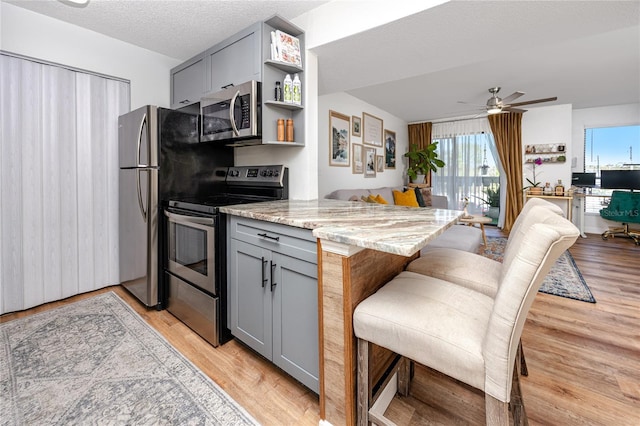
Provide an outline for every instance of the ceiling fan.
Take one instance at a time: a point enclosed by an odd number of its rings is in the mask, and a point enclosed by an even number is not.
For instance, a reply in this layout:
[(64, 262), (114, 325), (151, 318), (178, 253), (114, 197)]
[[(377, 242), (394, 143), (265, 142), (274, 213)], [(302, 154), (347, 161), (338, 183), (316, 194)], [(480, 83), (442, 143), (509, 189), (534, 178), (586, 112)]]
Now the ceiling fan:
[[(512, 102), (526, 93), (517, 91), (504, 98), (497, 97), (497, 95), (501, 88), (499, 87), (494, 87), (488, 89), (492, 96), (487, 101), (485, 106), (487, 114), (495, 114), (503, 112), (517, 112), (521, 113), (527, 111), (518, 107), (531, 104), (533, 104), (553, 101), (557, 100), (557, 97), (544, 98), (521, 102), (515, 103)], [(465, 103), (467, 102), (459, 101), (459, 103)]]

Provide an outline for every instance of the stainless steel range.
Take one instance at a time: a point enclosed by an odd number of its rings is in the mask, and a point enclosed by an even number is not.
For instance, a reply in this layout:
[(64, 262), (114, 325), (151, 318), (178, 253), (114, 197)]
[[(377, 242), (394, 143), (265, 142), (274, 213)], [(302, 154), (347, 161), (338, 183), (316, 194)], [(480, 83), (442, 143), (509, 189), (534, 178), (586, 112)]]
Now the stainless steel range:
[(276, 200), (288, 198), (288, 169), (281, 165), (270, 166), (239, 166), (215, 170), (215, 176), (225, 175), (224, 192), (206, 197), (170, 200), (164, 212), (166, 219), (166, 252), (164, 281), (167, 309), (211, 344), (217, 347), (231, 338), (226, 322), (226, 226), (218, 207), (223, 206)]

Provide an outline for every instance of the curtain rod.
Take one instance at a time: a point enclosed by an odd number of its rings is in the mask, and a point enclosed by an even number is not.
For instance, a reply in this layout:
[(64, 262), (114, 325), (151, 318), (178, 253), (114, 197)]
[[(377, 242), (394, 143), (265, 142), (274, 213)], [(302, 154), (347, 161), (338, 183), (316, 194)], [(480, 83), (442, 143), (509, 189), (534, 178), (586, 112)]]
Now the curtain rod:
[[(475, 120), (483, 117), (466, 117), (468, 118), (463, 118), (448, 120), (431, 121), (431, 123), (435, 124), (446, 123), (462, 121), (466, 121)], [(416, 122), (408, 123), (409, 124), (415, 124), (426, 123), (430, 121), (418, 121), (420, 122)]]

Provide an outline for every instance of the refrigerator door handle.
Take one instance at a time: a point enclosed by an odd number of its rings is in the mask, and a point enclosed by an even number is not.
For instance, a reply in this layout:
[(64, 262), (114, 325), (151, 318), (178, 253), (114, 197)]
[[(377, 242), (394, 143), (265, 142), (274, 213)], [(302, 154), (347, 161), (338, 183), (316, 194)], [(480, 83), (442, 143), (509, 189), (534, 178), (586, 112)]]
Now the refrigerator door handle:
[(142, 197), (142, 191), (140, 179), (140, 173), (144, 170), (136, 170), (136, 174), (137, 192), (139, 207), (141, 214), (145, 223), (147, 222), (147, 212), (144, 208)]
[(142, 140), (143, 134), (145, 127), (147, 124), (147, 114), (145, 113), (140, 123), (139, 135), (138, 138), (137, 143), (136, 164), (140, 167), (149, 167), (146, 165), (142, 165), (140, 164), (140, 160), (142, 144)]
[(235, 104), (237, 99), (240, 94), (240, 91), (237, 91), (232, 98), (230, 104), (230, 120), (234, 133), (235, 136), (239, 136), (239, 132), (237, 127), (235, 123)]

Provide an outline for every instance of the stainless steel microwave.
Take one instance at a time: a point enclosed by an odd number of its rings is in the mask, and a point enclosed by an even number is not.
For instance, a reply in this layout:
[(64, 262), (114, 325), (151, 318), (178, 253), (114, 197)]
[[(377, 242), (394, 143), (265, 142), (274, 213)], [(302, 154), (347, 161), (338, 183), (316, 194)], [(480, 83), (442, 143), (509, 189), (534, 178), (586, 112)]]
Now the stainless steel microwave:
[(253, 80), (242, 84), (227, 88), (219, 92), (208, 94), (201, 99), (200, 107), (201, 111), (201, 141), (229, 140), (238, 139), (261, 139), (261, 83)]

